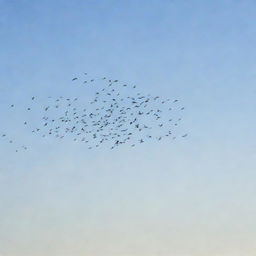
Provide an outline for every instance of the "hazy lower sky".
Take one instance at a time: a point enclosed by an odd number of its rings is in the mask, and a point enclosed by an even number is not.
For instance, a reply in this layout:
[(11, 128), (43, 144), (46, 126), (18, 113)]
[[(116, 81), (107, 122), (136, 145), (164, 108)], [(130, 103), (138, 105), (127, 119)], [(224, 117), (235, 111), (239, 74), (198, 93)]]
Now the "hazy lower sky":
[[(16, 140), (32, 145), (30, 150), (16, 154), (11, 146), (0, 139), (0, 256), (200, 256), (254, 256), (256, 251), (256, 196), (256, 117), (256, 50), (256, 2), (252, 0), (89, 0), (0, 0), (0, 133), (9, 131)], [(35, 138), (19, 124), (26, 118), (18, 106), (25, 106), (33, 94), (40, 98), (41, 102), (49, 96), (86, 96), (87, 91), (83, 88), (74, 87), (70, 79), (86, 71), (93, 76), (107, 76), (137, 85), (141, 92), (180, 99), (186, 107), (183, 126), (190, 136), (171, 143), (167, 140), (160, 143), (146, 143), (136, 148), (124, 147), (111, 151), (106, 148), (91, 151), (82, 145), (68, 141), (60, 142)], [(14, 103), (17, 108), (11, 113), (9, 106)]]

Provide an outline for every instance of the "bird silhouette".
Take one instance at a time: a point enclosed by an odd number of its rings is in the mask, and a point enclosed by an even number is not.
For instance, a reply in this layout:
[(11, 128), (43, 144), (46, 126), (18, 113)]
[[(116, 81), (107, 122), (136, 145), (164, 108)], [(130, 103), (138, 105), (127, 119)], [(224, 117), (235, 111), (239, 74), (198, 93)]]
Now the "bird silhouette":
[[(137, 91), (137, 86), (121, 82), (117, 79), (109, 79), (104, 77), (100, 78), (91, 78), (81, 82), (83, 85), (89, 81), (94, 83), (94, 87), (83, 87), (85, 89), (93, 91), (87, 95), (93, 95), (88, 101), (82, 100), (83, 96), (82, 94), (76, 97), (57, 97), (49, 96), (41, 108), (44, 114), (39, 123), (26, 119), (23, 123), (34, 135), (43, 138), (49, 137), (60, 140), (71, 138), (75, 143), (79, 142), (87, 144), (88, 149), (99, 148), (106, 144), (111, 149), (118, 148), (123, 145), (127, 144), (134, 148), (138, 144), (142, 144), (149, 140), (154, 141), (159, 141), (165, 138), (169, 138), (176, 139), (175, 132), (182, 123), (182, 116), (174, 117), (178, 110), (185, 110), (185, 106), (180, 106), (178, 98), (172, 101), (168, 98), (146, 94)], [(31, 98), (34, 102), (32, 108), (28, 106), (27, 110), (35, 111), (40, 102), (35, 101), (36, 95)], [(74, 77), (72, 81), (78, 80), (78, 77)], [(19, 148), (25, 150), (27, 146)], [(174, 109), (172, 103), (177, 105)], [(188, 136), (184, 133), (183, 138)], [(2, 136), (4, 139), (5, 132)], [(21, 151), (16, 148), (17, 152)], [(11, 105), (13, 109), (14, 104)]]

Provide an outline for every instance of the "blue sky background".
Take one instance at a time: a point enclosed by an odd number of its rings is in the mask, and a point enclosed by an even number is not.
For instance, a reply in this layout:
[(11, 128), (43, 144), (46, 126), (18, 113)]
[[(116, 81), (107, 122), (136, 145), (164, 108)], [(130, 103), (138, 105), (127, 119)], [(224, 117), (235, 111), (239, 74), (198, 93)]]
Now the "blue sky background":
[[(31, 143), (33, 150), (14, 155), (13, 147), (0, 140), (0, 255), (15, 256), (68, 256), (72, 255), (111, 256), (167, 256), (247, 256), (255, 255), (256, 172), (256, 122), (255, 118), (256, 102), (256, 50), (256, 2), (247, 0), (186, 1), (145, 0), (53, 1), (0, 0), (0, 113), (1, 133), (7, 131), (20, 141)], [(107, 76), (138, 85), (141, 92), (181, 99), (186, 108), (183, 126), (190, 136), (185, 140), (148, 144), (133, 149), (126, 147), (113, 151), (106, 149), (90, 151), (81, 145), (67, 141), (59, 142), (35, 138), (20, 125), (24, 119), (24, 109), (33, 94), (43, 102), (49, 96), (81, 96), (86, 100), (89, 94), (84, 88), (74, 87), (70, 82), (73, 76), (86, 72), (94, 76)], [(9, 107), (13, 103), (18, 106), (12, 112)]]

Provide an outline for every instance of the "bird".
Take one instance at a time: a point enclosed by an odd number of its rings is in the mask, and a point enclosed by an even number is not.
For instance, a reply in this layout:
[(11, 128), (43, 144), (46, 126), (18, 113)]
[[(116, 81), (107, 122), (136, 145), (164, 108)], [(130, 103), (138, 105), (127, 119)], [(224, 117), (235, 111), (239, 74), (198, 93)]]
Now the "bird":
[[(109, 144), (110, 149), (118, 148), (124, 144), (128, 144), (132, 147), (150, 140), (155, 141), (163, 140), (168, 137), (176, 138), (175, 133), (179, 126), (181, 118), (175, 117), (175, 113), (179, 110), (184, 110), (184, 107), (176, 108), (172, 108), (171, 104), (177, 102), (178, 99), (171, 101), (162, 97), (149, 94), (139, 93), (136, 85), (129, 85), (125, 83), (121, 83), (116, 79), (107, 79), (105, 76), (100, 78), (93, 78), (81, 81), (81, 85), (90, 82), (97, 81), (96, 87), (89, 89), (93, 92), (88, 94), (88, 100), (85, 101), (81, 100), (82, 94), (77, 97), (58, 97), (48, 96), (47, 101), (42, 109), (44, 114), (40, 124), (34, 119), (32, 123), (30, 120), (22, 121), (27, 128), (31, 128), (30, 132), (44, 138), (48, 136), (57, 139), (67, 139), (70, 137), (73, 141), (86, 143), (89, 150), (90, 149), (100, 148)], [(34, 95), (31, 99), (34, 101), (33, 110), (39, 105)], [(132, 88), (132, 91), (127, 90), (124, 94), (122, 87)], [(72, 81), (79, 80), (78, 77), (73, 77)], [(102, 83), (102, 87), (98, 87), (98, 81)], [(86, 90), (90, 87), (82, 87)], [(29, 106), (26, 110), (32, 110)], [(181, 136), (186, 137), (187, 133)], [(171, 122), (176, 119), (176, 123)], [(14, 107), (13, 103), (10, 107)]]

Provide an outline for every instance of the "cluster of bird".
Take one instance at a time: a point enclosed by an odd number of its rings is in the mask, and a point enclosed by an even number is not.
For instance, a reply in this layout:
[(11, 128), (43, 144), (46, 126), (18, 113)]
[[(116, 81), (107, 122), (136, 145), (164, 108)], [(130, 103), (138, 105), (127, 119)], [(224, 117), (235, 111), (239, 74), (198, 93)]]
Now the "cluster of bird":
[[(28, 121), (24, 121), (23, 125), (29, 128), (32, 133), (44, 138), (49, 136), (58, 139), (62, 139), (69, 137), (74, 141), (78, 141), (86, 144), (89, 149), (97, 148), (104, 144), (109, 145), (110, 149), (116, 148), (123, 144), (127, 144), (132, 147), (150, 140), (154, 140), (159, 141), (165, 138), (173, 140), (177, 138), (175, 131), (182, 119), (182, 113), (185, 108), (179, 104), (179, 99), (165, 99), (159, 96), (154, 96), (150, 94), (144, 95), (136, 91), (136, 85), (130, 85), (104, 77), (87, 79), (88, 75), (85, 72), (83, 78), (74, 77), (71, 82), (77, 86), (91, 86), (93, 89), (95, 82), (100, 82), (104, 86), (97, 90), (93, 91), (93, 98), (84, 105), (80, 101), (79, 97), (69, 98), (61, 96), (56, 98), (49, 96), (47, 104), (41, 110), (43, 114), (39, 123), (37, 124)], [(2, 133), (2, 138), (6, 138), (9, 143), (13, 143), (13, 139), (8, 139), (7, 133)], [(20, 150), (27, 150), (29, 147), (22, 145), (16, 152)], [(31, 99), (36, 104), (37, 98), (33, 96)], [(179, 136), (185, 138), (189, 134), (183, 134)], [(29, 107), (25, 110), (30, 111), (32, 107)], [(10, 107), (15, 108), (14, 103)], [(78, 82), (82, 80), (82, 84)]]

